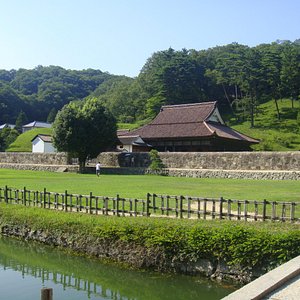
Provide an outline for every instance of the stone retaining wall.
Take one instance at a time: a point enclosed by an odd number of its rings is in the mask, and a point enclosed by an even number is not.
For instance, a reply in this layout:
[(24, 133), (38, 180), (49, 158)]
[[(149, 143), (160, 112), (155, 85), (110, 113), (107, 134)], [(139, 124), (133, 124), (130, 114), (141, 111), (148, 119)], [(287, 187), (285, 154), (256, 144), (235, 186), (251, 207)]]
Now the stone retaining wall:
[[(205, 169), (228, 170), (270, 170), (277, 171), (281, 170), (296, 171), (300, 171), (300, 151), (298, 152), (180, 152), (163, 152), (159, 153), (160, 157), (167, 168), (176, 169)], [(112, 153), (102, 153), (97, 158), (103, 165), (115, 167), (148, 167), (150, 162), (148, 153)]]
[(56, 153), (41, 153), (21, 152), (0, 152), (0, 163), (13, 164), (22, 164), (53, 165), (68, 165), (69, 163), (69, 159), (67, 154), (62, 152)]
[[(246, 179), (269, 180), (300, 180), (300, 171), (259, 171), (237, 170), (214, 170), (208, 169), (204, 170), (198, 169), (165, 169), (158, 172), (152, 171), (150, 169), (142, 168), (129, 168), (103, 167), (101, 173), (104, 174), (127, 175), (157, 174), (166, 176), (181, 177), (204, 178), (216, 178), (239, 179)], [(94, 168), (90, 168), (90, 173), (94, 173)]]

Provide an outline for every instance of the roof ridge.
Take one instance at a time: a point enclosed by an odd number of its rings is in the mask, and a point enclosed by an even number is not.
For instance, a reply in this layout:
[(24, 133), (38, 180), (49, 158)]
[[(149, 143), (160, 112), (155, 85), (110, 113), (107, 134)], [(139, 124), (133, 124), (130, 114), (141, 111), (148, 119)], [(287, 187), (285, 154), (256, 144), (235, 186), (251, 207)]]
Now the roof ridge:
[(186, 107), (192, 106), (203, 105), (209, 105), (214, 104), (218, 101), (209, 101), (207, 102), (190, 103), (184, 104), (166, 105), (164, 105), (160, 108), (169, 108)]

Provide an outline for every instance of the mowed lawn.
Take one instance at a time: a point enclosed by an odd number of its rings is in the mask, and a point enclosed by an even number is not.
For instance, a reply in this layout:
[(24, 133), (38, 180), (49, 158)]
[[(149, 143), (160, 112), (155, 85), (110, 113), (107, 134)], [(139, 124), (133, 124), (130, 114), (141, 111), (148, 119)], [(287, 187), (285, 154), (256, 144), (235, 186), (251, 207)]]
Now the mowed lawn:
[(147, 192), (152, 193), (170, 195), (179, 195), (205, 197), (221, 197), (242, 200), (261, 200), (265, 199), (271, 201), (291, 201), (300, 202), (300, 182), (287, 180), (274, 181), (268, 180), (252, 180), (218, 179), (183, 178), (147, 175), (102, 175), (99, 177), (93, 174), (62, 173), (35, 171), (22, 171), (6, 169), (0, 169), (0, 187), (6, 186), (17, 188), (21, 188), (25, 187), (32, 190), (43, 190), (45, 187), (48, 191), (57, 192), (63, 192), (66, 190), (70, 193), (88, 195), (91, 191), (94, 195), (103, 196), (115, 196), (118, 194), (122, 197), (138, 198), (145, 199)]

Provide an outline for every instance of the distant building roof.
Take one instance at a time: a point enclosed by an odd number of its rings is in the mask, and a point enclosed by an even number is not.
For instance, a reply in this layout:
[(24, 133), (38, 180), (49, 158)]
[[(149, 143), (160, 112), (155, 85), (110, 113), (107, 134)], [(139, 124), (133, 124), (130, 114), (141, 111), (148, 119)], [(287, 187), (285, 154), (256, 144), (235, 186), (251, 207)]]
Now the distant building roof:
[(47, 143), (52, 143), (52, 136), (48, 135), (40, 134), (36, 135), (31, 141), (32, 142), (37, 138), (39, 138), (43, 141)]
[(6, 128), (10, 128), (11, 129), (15, 128), (15, 125), (7, 123), (3, 123), (5, 124), (0, 125), (0, 130)]
[(36, 127), (43, 128), (51, 128), (52, 125), (50, 123), (37, 121), (34, 121), (32, 122), (22, 126), (24, 128)]

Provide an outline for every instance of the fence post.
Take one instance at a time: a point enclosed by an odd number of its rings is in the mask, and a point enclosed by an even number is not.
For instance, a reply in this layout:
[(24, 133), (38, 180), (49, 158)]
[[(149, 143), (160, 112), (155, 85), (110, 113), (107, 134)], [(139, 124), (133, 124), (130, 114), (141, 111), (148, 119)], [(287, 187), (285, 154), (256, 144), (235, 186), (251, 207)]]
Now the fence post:
[(267, 202), (265, 198), (263, 201), (263, 207), (262, 216), (262, 220), (265, 221), (266, 217), (266, 210)]
[(153, 210), (155, 214), (156, 212), (156, 194), (154, 194), (152, 195), (153, 203), (152, 201), (153, 205)]
[(117, 194), (116, 201), (116, 211), (118, 217), (119, 215), (119, 203), (120, 197), (119, 199), (119, 194)]
[(212, 219), (215, 219), (215, 211), (216, 213), (215, 206), (215, 199), (213, 199), (212, 202)]
[(24, 187), (23, 191), (24, 189), (23, 196), (23, 205), (27, 206), (26, 205), (26, 187)]
[(43, 208), (46, 208), (46, 188), (44, 188), (43, 193)]
[(65, 204), (64, 210), (67, 211), (68, 210), (67, 207), (67, 198), (68, 194), (66, 189), (65, 192), (65, 196), (64, 194), (65, 198), (64, 201), (65, 199), (64, 203), (65, 201), (64, 206)]
[(228, 220), (231, 220), (231, 204), (232, 200), (230, 199), (228, 199), (228, 201), (227, 214)]
[(295, 209), (296, 203), (294, 202), (291, 203), (290, 216), (290, 221), (293, 222), (295, 218)]
[(191, 216), (191, 197), (189, 197), (187, 198), (188, 204), (188, 218), (192, 217)]
[(5, 203), (8, 203), (8, 188), (6, 184), (4, 192), (4, 197)]
[(183, 217), (183, 204), (184, 196), (181, 195), (180, 198), (179, 208), (180, 210), (180, 219), (184, 218)]
[(41, 300), (53, 300), (53, 289), (51, 288), (42, 288), (41, 291)]
[(220, 198), (219, 202), (220, 200), (219, 207), (219, 219), (221, 220), (222, 219), (223, 209), (223, 200), (224, 202), (223, 197), (220, 197)]
[(89, 201), (89, 213), (92, 214), (92, 201), (93, 197), (92, 192), (90, 192)]
[[(147, 217), (150, 216), (149, 210), (150, 202), (150, 195), (151, 197), (150, 193), (147, 193), (146, 204), (146, 215)], [(130, 203), (131, 205), (131, 202)]]
[(247, 221), (248, 213), (248, 201), (246, 200), (244, 200), (244, 220)]
[(203, 206), (203, 219), (205, 220), (206, 219), (207, 209), (207, 199), (204, 199)]

